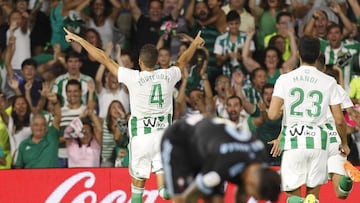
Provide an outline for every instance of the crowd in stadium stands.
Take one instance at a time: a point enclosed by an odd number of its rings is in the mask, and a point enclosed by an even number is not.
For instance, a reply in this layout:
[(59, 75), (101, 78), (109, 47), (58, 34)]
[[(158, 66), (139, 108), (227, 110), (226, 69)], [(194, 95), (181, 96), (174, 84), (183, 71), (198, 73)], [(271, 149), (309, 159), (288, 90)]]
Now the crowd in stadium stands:
[[(130, 164), (128, 146), (129, 141), (128, 120), (131, 114), (131, 102), (127, 86), (122, 83), (79, 44), (66, 42), (64, 28), (79, 35), (94, 46), (105, 51), (111, 58), (129, 69), (139, 69), (138, 59), (140, 48), (149, 43), (155, 45), (158, 51), (157, 69), (166, 69), (174, 65), (200, 31), (205, 43), (204, 47), (197, 49), (188, 63), (181, 67), (182, 75), (173, 92), (173, 121), (196, 114), (203, 114), (209, 117), (223, 117), (233, 122), (243, 131), (256, 135), (265, 145), (268, 152), (268, 161), (273, 165), (280, 165), (281, 158), (270, 155), (271, 143), (280, 135), (282, 119), (270, 120), (267, 116), (275, 83), (278, 77), (297, 68), (300, 63), (298, 53), (298, 38), (307, 35), (319, 38), (326, 73), (336, 78), (337, 82), (346, 90), (354, 105), (354, 111), (343, 112), (347, 123), (348, 142), (351, 150), (348, 160), (359, 166), (360, 146), (360, 113), (360, 47), (358, 29), (360, 25), (360, 9), (359, 0), (143, 0), (0, 0), (0, 168), (111, 167), (126, 167)], [(311, 80), (311, 78), (299, 78), (299, 80)], [(135, 101), (145, 103), (150, 101)]]

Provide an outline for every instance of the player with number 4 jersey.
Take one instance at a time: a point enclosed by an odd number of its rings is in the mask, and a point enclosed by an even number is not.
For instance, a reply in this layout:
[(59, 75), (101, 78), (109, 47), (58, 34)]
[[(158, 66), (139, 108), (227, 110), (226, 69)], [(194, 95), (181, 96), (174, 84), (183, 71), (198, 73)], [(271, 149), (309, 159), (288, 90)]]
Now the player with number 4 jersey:
[(180, 68), (173, 66), (167, 69), (160, 69), (152, 71), (139, 71), (121, 67), (118, 70), (118, 81), (124, 83), (128, 87), (130, 98), (131, 116), (129, 124), (131, 128), (130, 135), (133, 136), (141, 135), (151, 133), (158, 130), (162, 130), (171, 124), (173, 107), (172, 100), (173, 88), (180, 79), (181, 75)]
[(142, 47), (139, 54), (139, 61), (140, 71), (124, 68), (121, 61), (115, 62), (102, 50), (95, 47), (82, 38), (64, 29), (67, 34), (66, 41), (79, 43), (93, 58), (105, 66), (113, 75), (118, 77), (118, 81), (123, 83), (128, 87), (130, 99), (131, 116), (129, 120), (130, 142), (129, 141), (130, 161), (129, 170), (132, 177), (132, 182), (131, 189), (132, 193), (131, 198), (131, 203), (142, 203), (142, 198), (146, 181), (149, 177), (151, 172), (156, 172), (159, 194), (162, 198), (168, 199), (169, 197), (164, 187), (163, 172), (160, 151), (160, 144), (163, 132), (171, 123), (172, 119), (173, 98), (172, 94), (175, 83), (181, 79), (181, 69), (191, 58), (197, 48), (204, 45), (204, 41), (201, 37), (199, 32), (188, 48), (179, 58), (176, 65), (167, 69), (154, 70), (157, 62), (158, 52), (154, 45), (147, 44)]

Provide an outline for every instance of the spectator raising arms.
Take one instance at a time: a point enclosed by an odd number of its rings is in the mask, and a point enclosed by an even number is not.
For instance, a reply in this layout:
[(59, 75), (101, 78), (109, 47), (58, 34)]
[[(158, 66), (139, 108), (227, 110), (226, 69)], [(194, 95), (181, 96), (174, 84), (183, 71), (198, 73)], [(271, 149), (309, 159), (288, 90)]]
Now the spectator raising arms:
[[(296, 41), (295, 34), (293, 29), (286, 29), (290, 40), (291, 56), (283, 63), (280, 51), (274, 47), (268, 47), (265, 51), (264, 66), (266, 69), (268, 82), (274, 84), (276, 80), (281, 74), (286, 73), (290, 71), (295, 68), (298, 59), (297, 56), (297, 46)], [(245, 43), (243, 48), (242, 55), (243, 62), (248, 71), (251, 72), (256, 68), (261, 67), (261, 65), (251, 57), (249, 57), (250, 46), (252, 38), (255, 34), (254, 30), (249, 30)]]
[(88, 24), (89, 28), (92, 28), (96, 30), (100, 35), (102, 43), (103, 46), (101, 48), (105, 49), (106, 44), (110, 42), (111, 43), (113, 42), (114, 36), (114, 25), (116, 21), (116, 19), (119, 13), (119, 9), (120, 5), (114, 0), (93, 0), (95, 1), (90, 1), (90, 15), (88, 20)]
[[(121, 102), (127, 113), (129, 113), (130, 106), (129, 105), (129, 96), (127, 88), (119, 83), (116, 76), (107, 71), (102, 63), (98, 68), (95, 80), (95, 88), (98, 96), (99, 104), (99, 115), (101, 119), (106, 119), (109, 106), (112, 101), (117, 100)], [(112, 50), (112, 43), (107, 45), (106, 52), (109, 55)], [(105, 84), (103, 84), (103, 77), (105, 74)], [(117, 46), (118, 49), (120, 53), (120, 46)]]
[(77, 167), (100, 167), (100, 158), (101, 146), (102, 138), (101, 140), (102, 133), (102, 129), (101, 122), (95, 114), (94, 110), (90, 108), (86, 108), (80, 115), (77, 119), (76, 117), (64, 131), (64, 136), (66, 140), (66, 146), (68, 153), (68, 165), (70, 168)]
[[(115, 161), (119, 158), (118, 155), (117, 150), (125, 150), (128, 156), (127, 144), (129, 140), (128, 136), (127, 117), (124, 108), (121, 103), (117, 100), (113, 100), (109, 105), (107, 115), (103, 123), (103, 135), (102, 139), (101, 166), (104, 167), (114, 167)], [(121, 166), (125, 166), (129, 164), (122, 163)]]
[(47, 95), (48, 100), (54, 105), (54, 118), (52, 122), (52, 125), (48, 126), (46, 120), (44, 116), (40, 114), (36, 114), (32, 119), (31, 126), (31, 136), (23, 141), (20, 145), (18, 157), (15, 164), (15, 167), (20, 168), (56, 168), (59, 164), (57, 156), (58, 151), (59, 135), (59, 125), (61, 117), (60, 108), (60, 104), (58, 101), (56, 94), (51, 93)]
[(7, 126), (8, 133), (10, 142), (11, 155), (14, 163), (15, 163), (17, 156), (19, 146), (22, 141), (29, 137), (31, 133), (30, 124), (30, 115), (31, 113), (30, 106), (24, 96), (16, 96), (11, 106), (12, 109), (10, 117), (5, 111), (6, 107), (4, 98), (1, 93), (0, 100), (1, 100), (0, 105), (0, 114), (3, 121)]

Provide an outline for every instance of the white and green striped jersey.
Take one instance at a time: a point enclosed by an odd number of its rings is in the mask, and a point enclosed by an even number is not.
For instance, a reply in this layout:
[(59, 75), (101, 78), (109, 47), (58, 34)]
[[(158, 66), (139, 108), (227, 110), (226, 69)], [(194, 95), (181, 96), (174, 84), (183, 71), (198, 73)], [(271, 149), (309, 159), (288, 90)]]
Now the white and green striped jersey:
[[(230, 33), (228, 32), (218, 36), (216, 39), (214, 46), (214, 54), (223, 55), (228, 54), (233, 52), (242, 54), (238, 52), (241, 51), (246, 39), (247, 34), (248, 33), (239, 31), (236, 40), (232, 42), (230, 39)], [(223, 73), (224, 75), (231, 76), (231, 75), (235, 68), (238, 68), (239, 64), (240, 66), (239, 61), (232, 59), (224, 63), (222, 67)], [(255, 51), (255, 45), (253, 41), (251, 41), (250, 49), (251, 51)]]
[(61, 108), (61, 113), (60, 128), (63, 133), (63, 130), (70, 124), (72, 120), (80, 116), (81, 113), (86, 109), (86, 105), (81, 105), (80, 107), (76, 109), (71, 109), (67, 107), (69, 106), (65, 106)]
[(118, 72), (118, 81), (123, 83), (128, 87), (130, 99), (131, 116), (129, 120), (130, 136), (133, 136), (141, 134), (147, 134), (157, 130), (162, 130), (171, 124), (173, 109), (173, 89), (175, 85), (181, 78), (181, 73), (179, 67), (173, 66), (167, 69), (160, 69), (152, 71), (142, 71), (134, 70), (122, 67), (119, 67)]
[(246, 87), (243, 88), (243, 93), (249, 102), (253, 104), (256, 104), (262, 101), (262, 93), (257, 90), (251, 85), (252, 86)]
[(43, 110), (41, 113), (44, 117), (46, 120), (47, 125), (49, 128), (52, 124), (54, 117), (50, 112)]
[(284, 103), (283, 114), (281, 147), (285, 150), (297, 148), (309, 148), (326, 149), (327, 139), (327, 134), (323, 129), (323, 127), (327, 121), (327, 117), (330, 105), (336, 105), (341, 103), (341, 102), (335, 79), (321, 72), (314, 67), (310, 66), (302, 66), (286, 74), (282, 74), (278, 79), (275, 84), (273, 95), (282, 99)]
[(358, 43), (345, 43), (343, 42), (339, 48), (335, 49), (331, 48), (328, 42), (324, 40), (320, 40), (321, 44), (321, 50), (322, 52), (325, 56), (325, 64), (337, 64), (341, 69), (343, 73), (343, 76), (345, 88), (345, 89), (348, 93), (350, 89), (349, 85), (352, 77), (352, 56), (357, 55), (359, 52), (360, 48), (360, 44)]
[[(58, 76), (55, 81), (52, 87), (51, 92), (56, 93), (62, 96), (63, 101), (62, 103), (62, 107), (66, 106), (68, 103), (67, 99), (66, 98), (66, 85), (69, 79), (69, 75), (70, 74), (66, 73), (65, 74)], [(82, 104), (87, 104), (87, 99), (88, 99), (87, 95), (88, 91), (88, 87), (87, 82), (90, 81), (93, 83), (94, 83), (93, 79), (91, 77), (80, 73), (79, 79), (78, 80), (81, 84), (82, 93), (81, 94), (81, 100)]]
[(102, 162), (108, 162), (115, 163), (115, 150), (116, 144), (115, 139), (113, 134), (108, 128), (108, 124), (106, 120), (104, 120), (103, 125), (103, 130), (102, 145), (101, 150), (102, 148), (101, 154)]
[[(241, 50), (245, 42), (247, 35), (247, 33), (243, 32), (238, 32), (238, 35), (236, 41), (232, 42), (230, 39), (230, 35), (229, 32), (227, 32), (223, 34), (218, 36), (216, 39), (214, 47), (214, 53), (217, 54), (221, 55), (226, 54), (233, 52), (237, 52), (239, 48)], [(255, 51), (255, 45), (253, 41), (251, 41), (250, 49), (251, 51)]]
[[(331, 112), (329, 110), (327, 117), (328, 117), (328, 121), (325, 125), (325, 130), (328, 131), (329, 139), (330, 143), (341, 143), (341, 140), (338, 133), (336, 129), (335, 121)], [(344, 89), (339, 85), (337, 85), (337, 86), (339, 93), (340, 98), (338, 98), (342, 101), (341, 104), (341, 108), (344, 110), (348, 108), (353, 107), (353, 104), (350, 98)]]

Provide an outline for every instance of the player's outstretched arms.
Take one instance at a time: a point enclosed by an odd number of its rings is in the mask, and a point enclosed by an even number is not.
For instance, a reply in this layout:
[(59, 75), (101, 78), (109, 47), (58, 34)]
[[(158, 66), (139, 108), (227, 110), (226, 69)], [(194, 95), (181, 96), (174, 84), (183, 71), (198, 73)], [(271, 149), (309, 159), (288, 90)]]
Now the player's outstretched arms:
[(204, 43), (204, 39), (201, 36), (201, 32), (200, 30), (195, 38), (191, 43), (189, 47), (180, 57), (177, 61), (177, 66), (182, 69), (185, 65), (187, 63), (188, 63), (193, 56), (197, 48), (203, 47), (205, 42)]
[(94, 46), (81, 37), (73, 33), (72, 33), (65, 28), (64, 29), (65, 33), (66, 31), (66, 35), (65, 37), (68, 42), (75, 42), (80, 44), (94, 59), (100, 63), (105, 65), (108, 70), (114, 75), (117, 76), (117, 70), (119, 66), (116, 62), (111, 59), (104, 51)]

